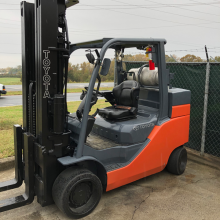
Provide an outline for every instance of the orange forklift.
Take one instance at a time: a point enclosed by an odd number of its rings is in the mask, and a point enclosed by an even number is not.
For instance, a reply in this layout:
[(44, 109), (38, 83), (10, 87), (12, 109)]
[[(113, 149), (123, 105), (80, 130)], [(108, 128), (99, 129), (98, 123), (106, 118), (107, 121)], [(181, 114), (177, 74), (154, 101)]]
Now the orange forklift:
[[(81, 218), (91, 213), (99, 203), (102, 193), (106, 192), (161, 171), (165, 168), (172, 174), (180, 175), (185, 171), (187, 160), (187, 153), (183, 145), (188, 142), (189, 134), (191, 91), (178, 88), (172, 88), (171, 81), (172, 75), (166, 67), (164, 47), (166, 43), (166, 39), (142, 38), (108, 38), (87, 42), (71, 44), (69, 40), (66, 13), (69, 7), (75, 5), (79, 1), (51, 0), (43, 1), (37, 0), (33, 3), (21, 2), (22, 36), (22, 68), (23, 126), (14, 125), (15, 151), (15, 179), (0, 183), (0, 192), (19, 187), (24, 183), (26, 188), (24, 194), (0, 202), (0, 212), (17, 208), (32, 203), (36, 195), (37, 202), (44, 206), (55, 203), (61, 211), (71, 218)], [(94, 66), (89, 85), (81, 95), (82, 102), (75, 113), (70, 113), (72, 109), (67, 109), (67, 95), (68, 63), (70, 55), (80, 49), (86, 50), (86, 57)], [(123, 54), (132, 47), (140, 51), (144, 51), (149, 58), (149, 62), (141, 67), (127, 71), (123, 70)], [(107, 50), (114, 50), (118, 56), (116, 64), (115, 85), (112, 91), (99, 91), (101, 83), (101, 76), (105, 77), (109, 72), (111, 60), (105, 57)], [(94, 114), (89, 114), (92, 107), (96, 104), (99, 97), (103, 97), (112, 106), (97, 110)], [(98, 87), (94, 89), (96, 80), (98, 80)]]

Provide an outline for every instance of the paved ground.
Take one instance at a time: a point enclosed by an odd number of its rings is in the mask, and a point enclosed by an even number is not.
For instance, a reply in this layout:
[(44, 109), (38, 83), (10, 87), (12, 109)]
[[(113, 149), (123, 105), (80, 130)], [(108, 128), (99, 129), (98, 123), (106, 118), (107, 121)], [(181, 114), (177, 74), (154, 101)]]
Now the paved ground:
[[(191, 155), (191, 160), (188, 160), (186, 172), (180, 176), (175, 176), (170, 174), (165, 171), (151, 176), (103, 194), (101, 201), (93, 213), (82, 219), (87, 220), (146, 220), (144, 219), (154, 220), (220, 220), (220, 167), (209, 166), (194, 162), (194, 159)], [(14, 210), (0, 213), (0, 220), (21, 220), (63, 220), (67, 219), (57, 208), (54, 204), (43, 208), (37, 203), (35, 198), (35, 200), (31, 205)], [(17, 195), (22, 191), (23, 188), (0, 193), (0, 199), (2, 199)], [(0, 181), (13, 177), (13, 169), (0, 173)]]
[[(14, 106), (21, 105), (22, 105), (22, 96), (20, 95), (16, 95), (14, 96), (1, 96), (0, 99), (0, 107)], [(68, 103), (70, 101), (80, 101), (80, 97), (81, 93), (67, 93), (67, 99)], [(99, 97), (99, 99), (104, 99), (100, 97)]]
[[(68, 83), (68, 89), (79, 88), (84, 88), (82, 87), (88, 86), (89, 83)], [(21, 91), (22, 89), (22, 85), (5, 85), (7, 91)], [(102, 82), (101, 85), (103, 87), (113, 87), (114, 83), (112, 82)]]
[[(0, 99), (0, 107), (13, 106), (22, 105), (22, 96), (20, 95), (16, 95), (12, 96), (1, 96)], [(82, 93), (67, 93), (67, 100), (70, 101), (80, 101), (80, 94)]]

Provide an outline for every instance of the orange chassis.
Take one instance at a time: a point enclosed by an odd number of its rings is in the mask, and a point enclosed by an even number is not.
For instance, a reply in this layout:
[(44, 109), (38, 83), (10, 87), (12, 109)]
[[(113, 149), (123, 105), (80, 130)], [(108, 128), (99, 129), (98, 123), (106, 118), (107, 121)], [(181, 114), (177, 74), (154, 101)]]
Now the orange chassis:
[(142, 178), (159, 172), (163, 170), (166, 166), (169, 158), (174, 149), (188, 142), (189, 136), (190, 112), (190, 103), (185, 105), (175, 106), (172, 107), (172, 115), (170, 120), (164, 123), (160, 126), (155, 126), (148, 138), (150, 141), (149, 143), (142, 151), (131, 163), (124, 167), (107, 173), (107, 185), (106, 192), (116, 188), (127, 184)]

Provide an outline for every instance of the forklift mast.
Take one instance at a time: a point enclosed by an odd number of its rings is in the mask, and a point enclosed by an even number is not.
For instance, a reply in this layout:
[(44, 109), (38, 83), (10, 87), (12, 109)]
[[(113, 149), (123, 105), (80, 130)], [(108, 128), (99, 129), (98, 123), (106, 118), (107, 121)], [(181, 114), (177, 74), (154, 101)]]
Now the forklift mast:
[[(14, 125), (16, 165), (15, 179), (0, 184), (0, 191), (16, 188), (20, 186), (24, 179), (26, 190), (25, 194), (2, 202), (0, 206), (0, 212), (32, 203), (35, 194), (39, 203), (43, 206), (45, 206), (53, 203), (51, 189), (60, 169), (57, 159), (67, 153), (72, 148), (69, 146), (70, 140), (70, 132), (67, 127), (67, 110), (66, 93), (69, 52), (70, 46), (66, 16), (66, 9), (78, 3), (78, 0), (46, 0), (48, 1), (35, 0), (35, 3), (21, 2), (22, 41), (22, 87), (23, 109), (23, 128), (18, 125)], [(24, 154), (22, 157), (22, 149), (24, 149)]]

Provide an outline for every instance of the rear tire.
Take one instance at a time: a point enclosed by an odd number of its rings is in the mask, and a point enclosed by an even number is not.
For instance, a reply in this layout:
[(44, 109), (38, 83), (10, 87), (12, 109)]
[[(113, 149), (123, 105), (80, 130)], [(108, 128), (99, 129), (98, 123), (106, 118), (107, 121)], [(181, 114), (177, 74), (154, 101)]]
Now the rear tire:
[(185, 170), (187, 162), (187, 153), (186, 149), (181, 146), (177, 148), (172, 152), (168, 161), (167, 167), (166, 167), (168, 171), (169, 172), (176, 175), (181, 175)]
[(91, 213), (95, 209), (99, 202), (101, 198), (102, 192), (102, 184), (98, 177), (88, 170), (82, 168), (72, 167), (63, 171), (57, 178), (54, 183), (52, 190), (52, 195), (55, 203), (60, 210), (69, 217), (77, 219), (81, 218)]

